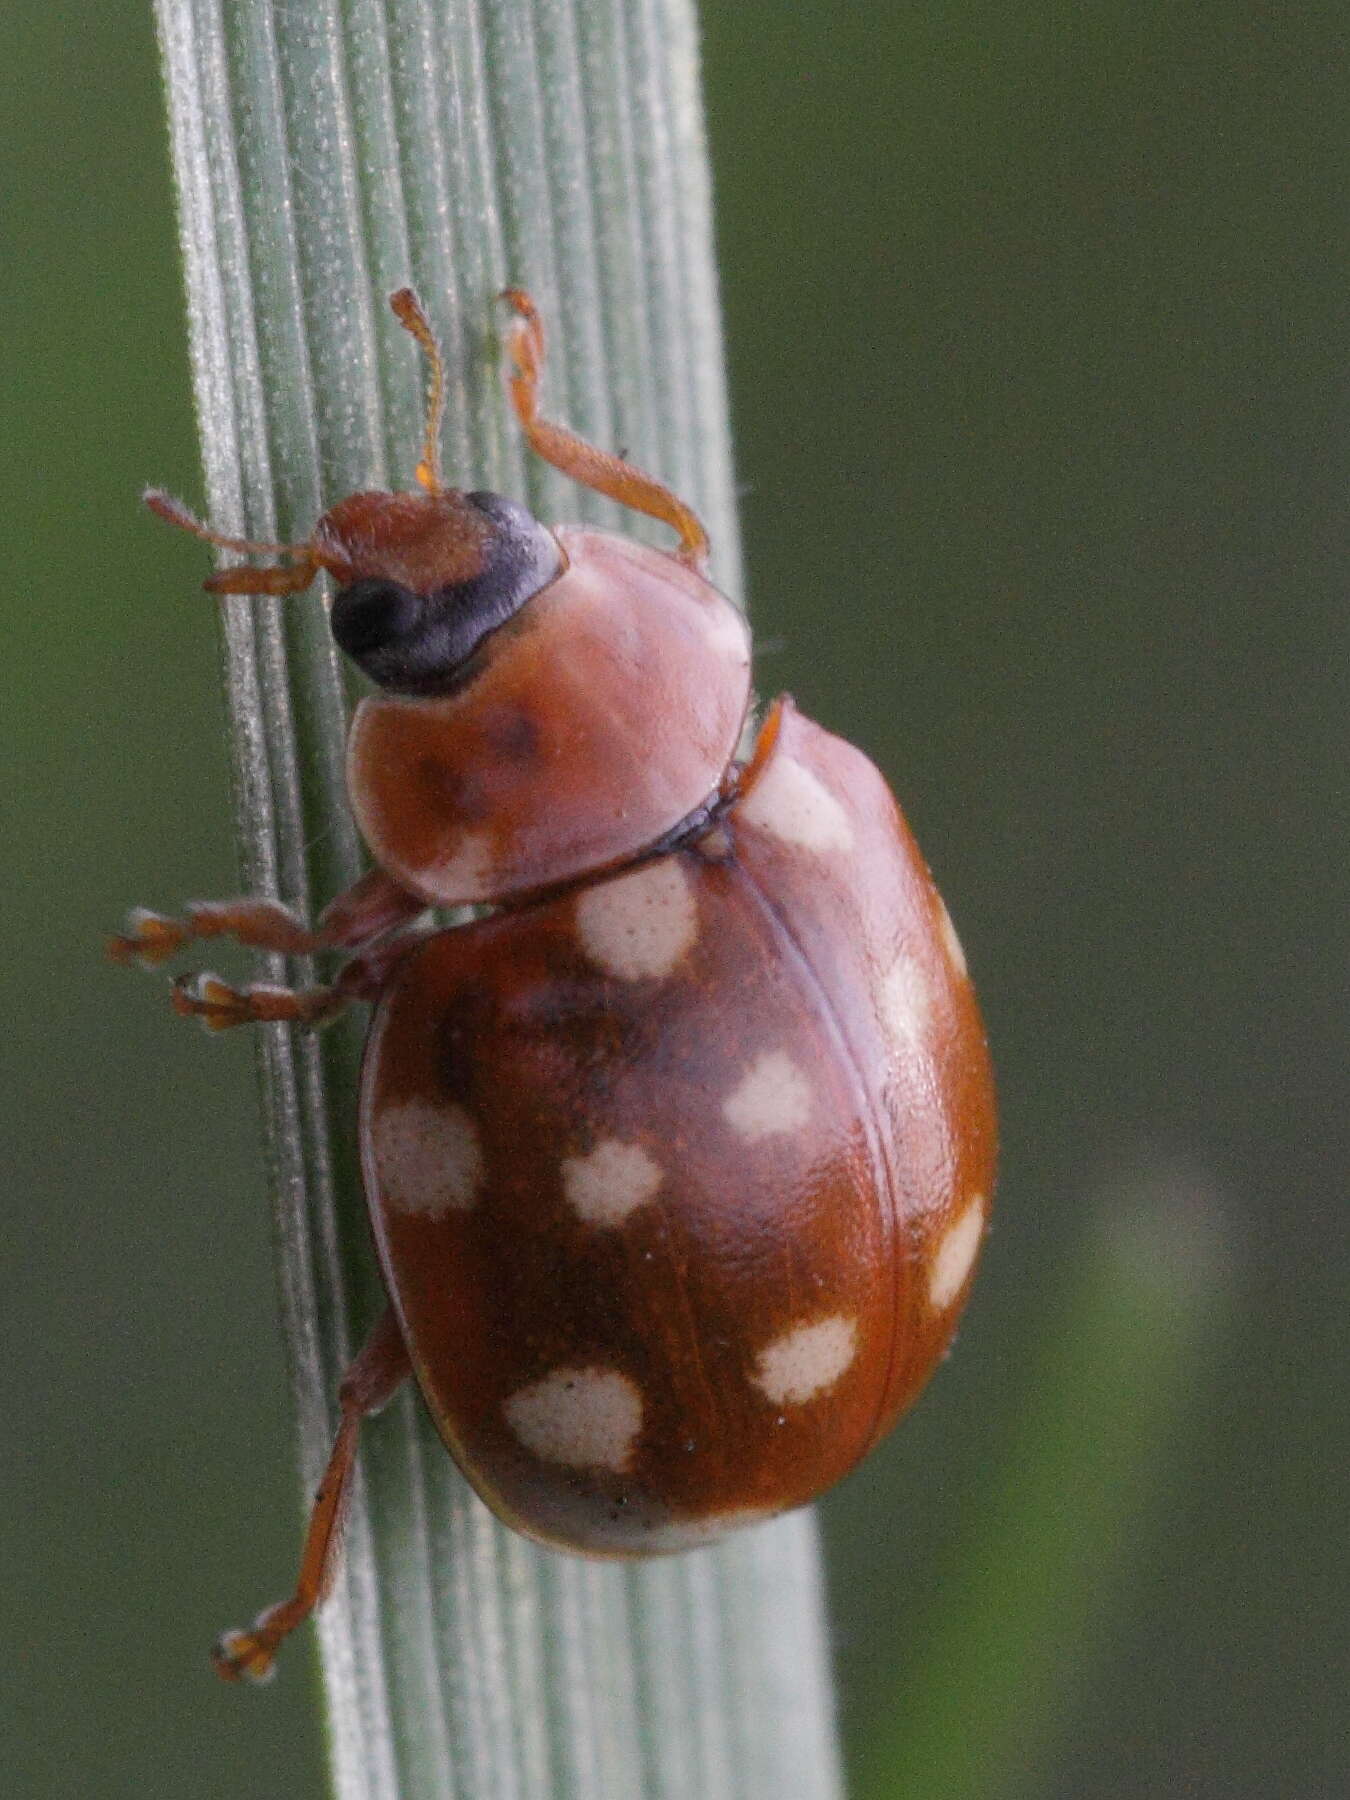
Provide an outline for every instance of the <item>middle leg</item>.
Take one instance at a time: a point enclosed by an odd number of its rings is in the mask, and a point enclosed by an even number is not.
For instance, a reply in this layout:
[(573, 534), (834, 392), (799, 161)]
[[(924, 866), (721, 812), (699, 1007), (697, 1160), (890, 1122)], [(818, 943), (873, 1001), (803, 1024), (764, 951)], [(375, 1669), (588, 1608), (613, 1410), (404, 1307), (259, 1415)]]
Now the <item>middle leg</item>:
[(210, 971), (180, 976), (173, 982), (172, 1005), (181, 1016), (195, 1018), (212, 1033), (247, 1024), (282, 1022), (314, 1027), (330, 1023), (351, 1001), (375, 1002), (396, 965), (425, 939), (427, 932), (415, 931), (388, 936), (352, 956), (344, 964), (331, 984), (295, 989), (263, 982), (234, 986)]

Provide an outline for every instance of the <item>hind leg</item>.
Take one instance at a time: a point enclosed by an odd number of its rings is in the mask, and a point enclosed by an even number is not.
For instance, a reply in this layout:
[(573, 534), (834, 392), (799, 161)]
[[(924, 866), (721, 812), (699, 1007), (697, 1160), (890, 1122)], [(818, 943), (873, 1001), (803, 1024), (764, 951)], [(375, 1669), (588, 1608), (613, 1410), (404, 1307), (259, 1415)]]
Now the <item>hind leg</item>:
[(345, 1374), (339, 1392), (341, 1419), (329, 1460), (314, 1501), (304, 1542), (296, 1588), (289, 1598), (264, 1610), (247, 1630), (229, 1630), (219, 1638), (212, 1652), (212, 1662), (223, 1679), (260, 1681), (270, 1677), (278, 1645), (320, 1605), (329, 1590), (336, 1570), (360, 1427), (363, 1420), (382, 1409), (410, 1373), (410, 1364), (393, 1311), (388, 1309)]

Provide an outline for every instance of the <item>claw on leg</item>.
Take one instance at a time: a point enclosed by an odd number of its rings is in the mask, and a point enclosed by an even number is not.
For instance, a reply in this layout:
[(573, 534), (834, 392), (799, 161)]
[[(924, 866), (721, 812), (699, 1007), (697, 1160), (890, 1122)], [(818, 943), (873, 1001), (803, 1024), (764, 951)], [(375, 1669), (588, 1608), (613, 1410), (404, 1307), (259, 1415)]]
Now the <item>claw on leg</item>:
[(179, 920), (141, 908), (134, 908), (128, 914), (124, 932), (107, 938), (107, 953), (111, 960), (124, 964), (137, 963), (148, 969), (156, 968), (176, 954), (190, 935)]
[(275, 1675), (275, 1641), (268, 1642), (269, 1635), (255, 1626), (254, 1630), (246, 1631), (236, 1629), (223, 1632), (211, 1649), (211, 1665), (222, 1679), (234, 1681), (245, 1680), (258, 1684), (268, 1681)]

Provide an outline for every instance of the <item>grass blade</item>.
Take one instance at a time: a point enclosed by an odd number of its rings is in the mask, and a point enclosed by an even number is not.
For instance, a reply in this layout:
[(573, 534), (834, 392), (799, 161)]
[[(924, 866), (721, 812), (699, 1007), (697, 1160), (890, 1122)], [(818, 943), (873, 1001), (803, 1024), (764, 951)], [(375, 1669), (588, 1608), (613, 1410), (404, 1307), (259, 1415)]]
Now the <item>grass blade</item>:
[[(419, 435), (421, 371), (383, 296), (409, 280), (423, 293), (444, 343), (451, 376), (445, 454), (452, 480), (528, 497), (544, 516), (615, 522), (614, 509), (523, 460), (500, 393), (492, 294), (511, 281), (531, 287), (552, 324), (551, 405), (579, 428), (659, 471), (700, 507), (714, 535), (716, 578), (734, 593), (739, 571), (693, 15), (683, 0), (305, 0), (157, 0), (187, 277), (189, 323), (210, 517), (223, 528), (263, 537), (305, 532), (325, 503), (357, 486), (410, 483)], [(715, 1550), (633, 1570), (552, 1557), (503, 1532), (467, 1492), (420, 1411), (406, 1399), (368, 1432), (345, 1569), (319, 1627), (337, 1792), (347, 1800), (508, 1799), (827, 1800), (838, 1788), (812, 1521), (798, 1516)], [(338, 1374), (379, 1304), (351, 1138), (360, 1031), (343, 1026), (315, 1040), (268, 1028), (259, 1057), (305, 1489), (327, 1453)], [(312, 912), (362, 867), (342, 788), (342, 744), (349, 697), (317, 601), (225, 603), (223, 618), (244, 881)]]

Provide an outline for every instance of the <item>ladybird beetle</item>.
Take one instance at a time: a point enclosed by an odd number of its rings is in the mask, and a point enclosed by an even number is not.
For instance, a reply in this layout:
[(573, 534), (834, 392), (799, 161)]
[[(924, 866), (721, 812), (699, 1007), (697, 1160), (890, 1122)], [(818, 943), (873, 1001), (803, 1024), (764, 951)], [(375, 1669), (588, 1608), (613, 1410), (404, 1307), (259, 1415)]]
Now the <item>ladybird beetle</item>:
[[(204, 585), (214, 593), (287, 595), (331, 574), (333, 637), (376, 686), (354, 711), (347, 762), (351, 806), (377, 865), (308, 928), (267, 899), (192, 905), (180, 919), (135, 910), (111, 953), (157, 966), (191, 940), (224, 936), (273, 953), (347, 952), (331, 984), (298, 990), (197, 975), (174, 983), (175, 1007), (215, 1030), (257, 1020), (317, 1025), (354, 1000), (374, 1004), (362, 1070), (359, 1130), (365, 1188), (390, 1305), (341, 1383), (339, 1431), (309, 1524), (296, 1593), (215, 1647), (222, 1675), (258, 1677), (327, 1589), (359, 1426), (413, 1373), (450, 1454), (499, 1518), (545, 1545), (604, 1558), (680, 1551), (810, 1501), (855, 1466), (917, 1395), (950, 1341), (987, 1222), (995, 1155), (994, 1095), (984, 1030), (952, 923), (885, 781), (861, 753), (778, 700), (742, 762), (736, 756), (751, 703), (749, 640), (740, 613), (703, 578), (708, 539), (695, 514), (649, 476), (538, 415), (543, 333), (529, 295), (509, 289), (509, 395), (531, 448), (576, 480), (676, 529), (673, 554), (577, 525), (547, 529), (509, 498), (444, 487), (437, 453), (445, 387), (441, 357), (420, 302), (405, 288), (390, 303), (428, 359), (430, 396), (416, 492), (357, 492), (333, 506), (305, 542), (275, 546), (222, 536), (157, 490), (146, 501), (162, 517), (227, 550), (272, 560), (220, 569)], [(445, 928), (424, 913), (478, 907), (471, 921)]]

